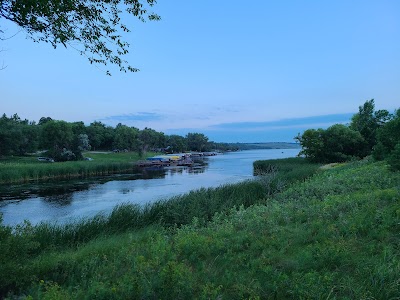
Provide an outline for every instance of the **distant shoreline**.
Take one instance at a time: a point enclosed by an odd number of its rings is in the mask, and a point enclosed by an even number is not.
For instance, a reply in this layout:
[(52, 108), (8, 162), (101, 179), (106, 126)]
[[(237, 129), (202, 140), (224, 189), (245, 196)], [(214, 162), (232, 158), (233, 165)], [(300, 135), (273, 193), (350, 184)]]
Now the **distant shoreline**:
[(230, 147), (239, 149), (240, 150), (246, 150), (265, 149), (300, 149), (301, 147), (298, 143), (278, 142), (257, 142), (255, 143), (227, 143)]

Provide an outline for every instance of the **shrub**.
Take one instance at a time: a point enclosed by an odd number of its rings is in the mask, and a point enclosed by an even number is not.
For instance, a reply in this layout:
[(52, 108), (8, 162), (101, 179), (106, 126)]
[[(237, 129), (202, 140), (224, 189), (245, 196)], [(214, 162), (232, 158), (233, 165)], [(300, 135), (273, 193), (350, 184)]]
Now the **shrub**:
[(395, 147), (393, 151), (391, 153), (388, 158), (388, 162), (391, 170), (395, 171), (399, 171), (400, 169), (400, 143), (398, 143)]

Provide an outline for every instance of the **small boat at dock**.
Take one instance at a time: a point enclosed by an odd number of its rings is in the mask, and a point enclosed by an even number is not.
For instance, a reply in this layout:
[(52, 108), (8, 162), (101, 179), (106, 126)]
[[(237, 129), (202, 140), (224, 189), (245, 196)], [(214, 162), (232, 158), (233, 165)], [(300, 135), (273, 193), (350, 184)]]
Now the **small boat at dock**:
[(145, 160), (144, 160), (139, 161), (135, 164), (140, 167), (161, 166), (159, 167), (166, 166), (192, 166), (194, 162), (193, 161), (188, 154), (169, 154), (167, 155), (160, 155), (152, 157), (150, 157)]

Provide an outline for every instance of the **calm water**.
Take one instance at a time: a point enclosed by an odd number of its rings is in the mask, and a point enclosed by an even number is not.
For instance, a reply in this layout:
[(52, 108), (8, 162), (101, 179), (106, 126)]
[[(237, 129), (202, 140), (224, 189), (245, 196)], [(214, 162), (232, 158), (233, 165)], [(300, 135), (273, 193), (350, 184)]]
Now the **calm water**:
[(153, 202), (160, 199), (166, 199), (174, 195), (182, 194), (203, 187), (216, 187), (223, 184), (233, 183), (252, 178), (254, 173), (252, 165), (255, 160), (293, 157), (298, 154), (299, 149), (273, 149), (271, 150), (253, 150), (229, 153), (215, 156), (204, 159), (204, 166), (193, 168), (186, 167), (157, 170), (141, 170), (134, 174), (121, 175), (104, 178), (92, 178), (88, 180), (7, 186), (0, 186), (0, 211), (3, 215), (3, 224), (13, 225), (23, 222), (24, 218), (35, 224), (43, 221), (65, 223), (77, 218), (94, 216), (98, 213), (108, 213), (118, 204), (127, 203), (143, 204)]

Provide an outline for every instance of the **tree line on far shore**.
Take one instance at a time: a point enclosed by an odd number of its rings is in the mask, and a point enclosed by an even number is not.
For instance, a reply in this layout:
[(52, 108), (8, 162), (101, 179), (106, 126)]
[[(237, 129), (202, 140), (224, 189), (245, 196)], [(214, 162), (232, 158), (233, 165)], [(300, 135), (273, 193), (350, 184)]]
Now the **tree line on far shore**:
[(359, 109), (359, 113), (354, 114), (349, 125), (337, 124), (333, 125), (326, 129), (308, 129), (302, 134), (295, 137), (302, 147), (300, 154), (304, 156), (311, 161), (322, 163), (342, 162), (365, 157), (371, 155), (377, 160), (387, 160), (393, 170), (400, 170), (400, 108), (393, 113), (386, 110), (375, 110), (375, 104), (373, 99), (365, 102)]
[(79, 160), (83, 158), (82, 151), (95, 150), (136, 151), (142, 154), (148, 151), (180, 152), (189, 151), (209, 151), (217, 149), (222, 151), (233, 150), (231, 145), (224, 143), (217, 143), (209, 141), (208, 137), (201, 133), (189, 133), (185, 136), (175, 135), (167, 135), (150, 128), (140, 129), (121, 124), (113, 127), (98, 121), (94, 122), (87, 126), (82, 122), (68, 122), (60, 120), (54, 120), (49, 117), (42, 117), (38, 123), (26, 119), (22, 120), (16, 113), (8, 118), (4, 113), (0, 120), (0, 156), (23, 155), (40, 151), (46, 151), (45, 155), (57, 161)]

